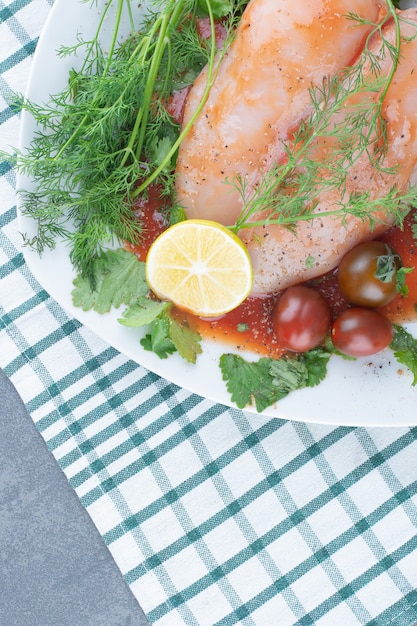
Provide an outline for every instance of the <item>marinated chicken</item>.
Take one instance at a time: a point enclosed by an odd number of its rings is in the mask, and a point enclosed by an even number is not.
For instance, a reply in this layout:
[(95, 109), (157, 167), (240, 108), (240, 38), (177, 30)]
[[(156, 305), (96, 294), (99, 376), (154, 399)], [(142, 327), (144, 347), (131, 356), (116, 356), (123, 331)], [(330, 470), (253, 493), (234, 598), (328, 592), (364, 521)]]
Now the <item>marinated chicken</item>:
[[(369, 194), (369, 200), (378, 202), (384, 196), (388, 196), (394, 186), (399, 192), (405, 192), (411, 184), (417, 184), (417, 77), (414, 72), (417, 65), (417, 10), (410, 10), (402, 13), (401, 31), (404, 38), (401, 49), (401, 58), (388, 92), (383, 102), (382, 115), (387, 125), (386, 152), (380, 167), (375, 167), (366, 152), (362, 153), (353, 165), (347, 165), (346, 187), (342, 195), (339, 189), (323, 190), (317, 197), (313, 212), (317, 217), (311, 220), (299, 221), (293, 231), (283, 226), (273, 225), (241, 230), (240, 235), (250, 251), (255, 275), (254, 293), (266, 293), (279, 291), (289, 286), (312, 279), (329, 271), (336, 267), (346, 252), (358, 243), (375, 238), (387, 230), (394, 223), (395, 211), (376, 210), (366, 219), (347, 214), (344, 218), (324, 214), (339, 208), (351, 194)], [(389, 54), (381, 52), (381, 42), (378, 35), (370, 44), (370, 50), (380, 55), (381, 74), (387, 74), (392, 64)], [(322, 160), (331, 157), (332, 142), (323, 138), (317, 141), (315, 158)], [(384, 29), (384, 39), (392, 44), (395, 44), (395, 26), (390, 21)], [(379, 97), (379, 92), (368, 94), (369, 99)], [(353, 108), (358, 98), (357, 94), (350, 103)], [(341, 123), (339, 113), (337, 122)], [(408, 207), (402, 207), (405, 213)]]
[[(295, 129), (311, 110), (310, 87), (355, 62), (372, 27), (368, 24), (356, 25), (346, 17), (347, 12), (357, 13), (367, 21), (376, 23), (384, 14), (384, 2), (331, 0), (293, 1), (252, 0), (243, 16), (234, 41), (222, 62), (207, 103), (181, 147), (177, 164), (177, 190), (179, 202), (184, 206), (187, 216), (216, 220), (227, 225), (233, 224), (242, 210), (242, 197), (231, 182), (237, 175), (245, 179), (245, 192), (248, 199), (264, 174), (285, 157), (284, 143), (289, 142)], [(391, 225), (392, 217), (383, 211), (375, 212), (371, 221), (348, 216), (344, 219), (323, 215), (337, 208), (344, 199), (338, 189), (323, 190), (314, 199), (314, 220), (298, 221), (295, 230), (276, 225), (242, 229), (239, 234), (248, 247), (252, 258), (255, 275), (254, 293), (271, 293), (322, 274), (336, 266), (346, 251), (358, 242), (375, 237)], [(367, 192), (373, 200), (388, 193), (393, 185), (404, 191), (415, 177), (417, 158), (417, 80), (414, 75), (417, 61), (417, 10), (401, 12), (402, 49), (401, 60), (383, 104), (383, 115), (387, 123), (387, 150), (383, 166), (396, 168), (393, 174), (372, 166), (368, 155), (364, 152), (348, 170), (344, 194)], [(207, 78), (204, 71), (197, 80), (188, 98), (185, 114), (185, 122), (200, 100)], [(371, 50), (380, 56), (381, 74), (389, 73), (392, 60), (385, 49), (382, 53), (380, 36), (374, 36), (370, 44)], [(328, 158), (332, 143), (319, 138), (315, 146), (315, 158)], [(389, 21), (384, 30), (384, 38), (395, 43), (395, 25)], [(267, 217), (265, 212), (251, 216), (253, 220)], [(375, 99), (379, 94), (375, 92), (367, 95)]]
[[(263, 172), (279, 157), (282, 140), (287, 139), (291, 130), (308, 111), (310, 104), (309, 90), (312, 84), (320, 84), (324, 76), (330, 76), (356, 59), (371, 28), (344, 17), (350, 12), (372, 22), (378, 21), (380, 3), (376, 0), (252, 0), (245, 10), (236, 33), (236, 37), (222, 60), (205, 106), (180, 147), (176, 168), (178, 201), (184, 208), (188, 217), (209, 218), (228, 225), (233, 224), (242, 209), (241, 197), (229, 182), (238, 174), (246, 178), (250, 186), (256, 184)], [(184, 124), (189, 120), (201, 100), (207, 81), (207, 71), (203, 70), (195, 82), (186, 102)]]

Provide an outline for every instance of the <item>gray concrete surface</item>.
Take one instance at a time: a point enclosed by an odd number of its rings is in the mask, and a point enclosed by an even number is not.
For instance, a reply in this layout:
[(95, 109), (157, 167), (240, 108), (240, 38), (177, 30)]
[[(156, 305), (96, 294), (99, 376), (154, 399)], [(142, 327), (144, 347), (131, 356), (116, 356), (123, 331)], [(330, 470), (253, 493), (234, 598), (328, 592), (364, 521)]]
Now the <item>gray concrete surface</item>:
[(148, 622), (122, 577), (101, 537), (41, 438), (9, 380), (0, 372), (0, 626), (147, 626)]

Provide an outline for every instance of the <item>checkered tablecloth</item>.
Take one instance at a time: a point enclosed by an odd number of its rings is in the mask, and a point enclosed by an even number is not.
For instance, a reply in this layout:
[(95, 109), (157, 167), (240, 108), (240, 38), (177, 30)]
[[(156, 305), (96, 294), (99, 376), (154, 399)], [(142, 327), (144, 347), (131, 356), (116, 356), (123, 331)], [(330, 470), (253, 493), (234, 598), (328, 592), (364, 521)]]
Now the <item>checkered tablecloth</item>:
[[(7, 161), (0, 162), (1, 243), (0, 254), (0, 366), (14, 383), (47, 446), (93, 520), (127, 582), (152, 624), (159, 626), (229, 626), (240, 623), (246, 626), (408, 626), (417, 621), (417, 428), (359, 428), (312, 425), (262, 417), (221, 406), (181, 389), (124, 357), (67, 314), (32, 277), (24, 261), (16, 220), (15, 175)], [(3, 150), (17, 145), (19, 118), (13, 105), (13, 91), (24, 91), (37, 40), (54, 0), (0, 0), (0, 137)]]

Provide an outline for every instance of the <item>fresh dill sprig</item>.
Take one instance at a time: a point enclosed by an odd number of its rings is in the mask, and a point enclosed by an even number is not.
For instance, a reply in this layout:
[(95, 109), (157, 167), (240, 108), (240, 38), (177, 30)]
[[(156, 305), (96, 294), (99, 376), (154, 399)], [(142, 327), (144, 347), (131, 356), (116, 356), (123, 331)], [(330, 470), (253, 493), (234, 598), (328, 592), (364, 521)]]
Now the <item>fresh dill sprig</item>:
[[(384, 162), (388, 142), (386, 124), (383, 115), (383, 102), (392, 81), (400, 59), (401, 51), (400, 19), (392, 3), (388, 0), (388, 13), (380, 23), (373, 24), (358, 62), (354, 66), (345, 68), (334, 77), (325, 78), (321, 85), (310, 88), (311, 114), (301, 122), (290, 141), (283, 142), (284, 158), (264, 173), (256, 186), (250, 186), (245, 177), (239, 175), (228, 181), (240, 194), (243, 209), (231, 229), (236, 232), (245, 228), (278, 224), (294, 229), (299, 221), (311, 220), (319, 216), (315, 211), (320, 193), (338, 190), (341, 200), (326, 212), (320, 211), (320, 215), (339, 216), (344, 220), (349, 214), (368, 221), (372, 227), (376, 218), (371, 214), (376, 211), (385, 211), (394, 217), (395, 223), (401, 224), (410, 207), (417, 205), (417, 185), (404, 192), (392, 186), (384, 197), (373, 200), (369, 192), (357, 193), (347, 192), (348, 172), (364, 155), (377, 173), (394, 174), (396, 168), (387, 168)], [(384, 34), (385, 24), (392, 19), (395, 25), (395, 43), (388, 41)], [(370, 40), (379, 34), (381, 47), (377, 54), (370, 48)], [(387, 76), (382, 75), (381, 62), (389, 58), (392, 63)], [(371, 23), (350, 12), (346, 17), (359, 24)], [(322, 155), (317, 156), (317, 146), (319, 142), (328, 146)], [(352, 95), (355, 99), (351, 105)]]
[[(173, 90), (191, 82), (205, 64), (209, 67), (206, 97), (215, 73), (216, 45), (212, 0), (200, 0), (211, 25), (211, 37), (206, 41), (201, 41), (196, 31), (195, 18), (202, 11), (196, 0), (153, 0), (138, 31), (133, 22), (130, 0), (112, 0), (105, 4), (95, 35), (89, 42), (79, 37), (72, 47), (60, 48), (60, 56), (84, 54), (81, 70), (71, 70), (66, 88), (51, 97), (48, 104), (38, 104), (22, 97), (19, 107), (33, 117), (36, 124), (36, 131), (29, 148), (15, 153), (14, 162), (16, 169), (32, 179), (34, 191), (19, 190), (22, 201), (22, 213), (30, 216), (37, 222), (37, 235), (25, 241), (40, 253), (46, 248), (54, 248), (58, 237), (69, 243), (70, 257), (76, 271), (93, 279), (93, 260), (108, 246), (118, 241), (139, 242), (142, 225), (132, 210), (133, 201), (152, 184), (157, 185), (165, 197), (173, 193), (173, 169), (181, 135), (179, 125), (167, 112), (167, 103)], [(101, 29), (111, 4), (116, 7), (113, 32), (108, 50), (103, 50), (100, 41)], [(133, 35), (119, 44), (120, 22), (126, 8)]]

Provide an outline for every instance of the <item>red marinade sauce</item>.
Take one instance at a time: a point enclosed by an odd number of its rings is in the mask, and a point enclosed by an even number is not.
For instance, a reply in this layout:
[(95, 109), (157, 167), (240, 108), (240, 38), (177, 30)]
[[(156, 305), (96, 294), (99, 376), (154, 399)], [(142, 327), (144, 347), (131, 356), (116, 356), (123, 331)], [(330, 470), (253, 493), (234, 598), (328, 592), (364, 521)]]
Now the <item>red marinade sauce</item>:
[(132, 208), (135, 215), (143, 225), (143, 231), (140, 240), (135, 244), (126, 243), (125, 248), (136, 255), (141, 261), (145, 261), (150, 246), (157, 236), (167, 229), (169, 224), (166, 215), (164, 199), (161, 196), (158, 188), (150, 186), (147, 191), (147, 195), (139, 197)]

